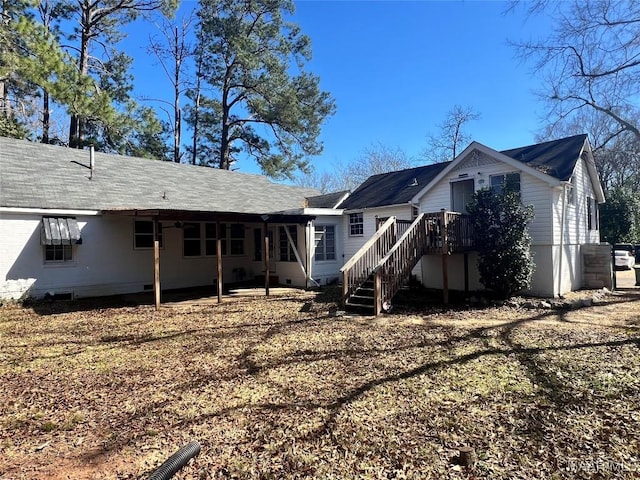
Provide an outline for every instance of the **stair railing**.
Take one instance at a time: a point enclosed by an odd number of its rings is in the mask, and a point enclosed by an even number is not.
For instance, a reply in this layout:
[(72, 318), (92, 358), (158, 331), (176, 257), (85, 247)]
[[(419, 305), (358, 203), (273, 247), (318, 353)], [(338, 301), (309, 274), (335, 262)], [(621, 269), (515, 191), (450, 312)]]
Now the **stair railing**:
[(378, 229), (374, 235), (350, 258), (340, 270), (342, 274), (343, 285), (342, 298), (344, 303), (367, 279), (373, 272), (376, 266), (396, 242), (397, 236), (396, 217), (392, 216), (387, 219)]
[(387, 254), (376, 266), (374, 270), (374, 314), (378, 315), (383, 309), (383, 304), (391, 300), (420, 259), (432, 246), (436, 242), (439, 224), (433, 221), (433, 214), (422, 213), (414, 221)]

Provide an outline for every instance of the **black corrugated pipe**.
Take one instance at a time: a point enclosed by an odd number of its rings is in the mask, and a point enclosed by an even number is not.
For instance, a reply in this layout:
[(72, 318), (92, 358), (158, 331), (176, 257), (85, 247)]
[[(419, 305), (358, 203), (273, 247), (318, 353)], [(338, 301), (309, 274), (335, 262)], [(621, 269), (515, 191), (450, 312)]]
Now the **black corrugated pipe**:
[(200, 445), (197, 441), (193, 441), (181, 448), (164, 462), (159, 468), (152, 473), (148, 480), (168, 480), (183, 467), (188, 463), (190, 459), (198, 455), (200, 451)]

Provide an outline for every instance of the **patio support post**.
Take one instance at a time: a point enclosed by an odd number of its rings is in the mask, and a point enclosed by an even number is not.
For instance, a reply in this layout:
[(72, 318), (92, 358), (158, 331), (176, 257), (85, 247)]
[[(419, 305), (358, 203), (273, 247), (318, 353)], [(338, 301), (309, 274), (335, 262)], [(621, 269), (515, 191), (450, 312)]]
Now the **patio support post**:
[(269, 242), (268, 227), (268, 223), (264, 221), (264, 251), (265, 273), (265, 295), (269, 297), (269, 279), (270, 275), (269, 268)]
[(222, 244), (220, 222), (216, 220), (216, 246), (217, 268), (217, 302), (221, 303), (222, 299), (223, 279), (222, 256)]
[(155, 306), (156, 310), (159, 309), (161, 300), (160, 273), (160, 257), (159, 234), (159, 226), (158, 217), (153, 217), (153, 224), (154, 268), (154, 292)]

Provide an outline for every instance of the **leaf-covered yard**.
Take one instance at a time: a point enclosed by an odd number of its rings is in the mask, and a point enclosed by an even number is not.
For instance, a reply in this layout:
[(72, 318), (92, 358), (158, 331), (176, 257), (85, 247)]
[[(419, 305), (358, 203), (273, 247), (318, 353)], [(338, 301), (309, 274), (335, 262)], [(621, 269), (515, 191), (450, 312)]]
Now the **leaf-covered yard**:
[[(196, 439), (203, 445), (201, 454), (175, 477), (184, 479), (231, 478), (279, 479), (308, 478), (342, 479), (347, 478), (639, 478), (640, 469), (640, 293), (630, 292), (608, 296), (606, 304), (568, 311), (495, 307), (473, 310), (446, 310), (434, 307), (375, 318), (329, 316), (329, 305), (311, 293), (292, 293), (285, 297), (234, 299), (219, 305), (166, 305), (158, 312), (147, 306), (64, 309), (64, 305), (0, 308), (0, 478), (144, 478), (182, 445)], [(473, 446), (479, 460), (470, 469), (457, 464), (456, 457), (462, 446)]]

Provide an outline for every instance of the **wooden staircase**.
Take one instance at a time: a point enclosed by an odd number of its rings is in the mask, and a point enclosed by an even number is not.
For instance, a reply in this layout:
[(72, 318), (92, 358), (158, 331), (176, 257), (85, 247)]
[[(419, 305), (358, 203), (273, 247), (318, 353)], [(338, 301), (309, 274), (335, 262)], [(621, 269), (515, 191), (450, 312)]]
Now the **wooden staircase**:
[[(418, 216), (398, 238), (398, 222), (395, 217), (390, 217), (381, 225), (376, 233), (341, 269), (343, 280), (343, 302), (345, 307), (372, 312), (377, 315), (388, 308), (392, 299), (409, 277), (411, 272), (424, 254), (440, 254), (444, 257), (454, 251), (467, 250), (472, 247), (472, 234), (468, 217), (459, 213), (442, 211), (437, 213), (424, 213)], [(446, 261), (443, 261), (443, 275), (446, 270)]]

